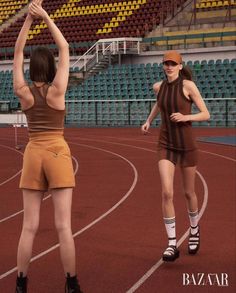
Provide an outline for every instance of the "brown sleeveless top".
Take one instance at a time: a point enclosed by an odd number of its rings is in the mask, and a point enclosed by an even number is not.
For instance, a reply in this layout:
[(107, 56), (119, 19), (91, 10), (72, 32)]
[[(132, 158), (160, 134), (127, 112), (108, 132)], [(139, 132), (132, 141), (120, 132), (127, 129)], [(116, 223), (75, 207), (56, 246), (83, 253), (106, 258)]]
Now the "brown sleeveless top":
[(161, 123), (159, 139), (158, 145), (167, 149), (181, 151), (187, 151), (196, 149), (196, 143), (192, 131), (192, 127), (191, 122), (172, 122), (169, 116), (173, 113), (178, 112), (185, 115), (191, 114), (192, 101), (187, 99), (183, 92), (183, 79), (179, 77), (171, 83), (166, 80), (162, 82), (159, 92), (157, 96), (157, 101), (161, 114)]
[(51, 107), (47, 104), (46, 97), (48, 91), (49, 85), (43, 86), (43, 96), (34, 84), (30, 88), (30, 89), (34, 97), (34, 102), (33, 106), (23, 111), (25, 113), (27, 120), (29, 133), (41, 132), (50, 131), (58, 131), (62, 132), (64, 128), (64, 124), (65, 110), (58, 110)]

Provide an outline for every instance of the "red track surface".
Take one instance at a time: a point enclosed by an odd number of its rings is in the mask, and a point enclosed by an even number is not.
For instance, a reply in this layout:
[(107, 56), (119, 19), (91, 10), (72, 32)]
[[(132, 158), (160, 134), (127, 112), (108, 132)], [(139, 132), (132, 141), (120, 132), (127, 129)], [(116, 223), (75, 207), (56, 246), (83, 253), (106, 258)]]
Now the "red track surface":
[[(185, 233), (189, 225), (184, 198), (182, 194), (181, 183), (178, 168), (175, 179), (175, 201), (177, 224), (177, 234), (180, 246), (180, 258), (173, 263), (162, 263), (161, 256), (167, 242), (161, 211), (160, 183), (157, 168), (155, 150), (158, 129), (152, 129), (150, 135), (142, 136), (139, 129), (79, 129), (66, 129), (66, 138), (70, 145), (74, 159), (75, 166), (80, 165), (76, 174), (77, 185), (74, 191), (72, 221), (77, 251), (78, 273), (82, 289), (87, 293), (116, 293), (135, 292), (139, 293), (210, 292), (236, 292), (235, 277), (235, 159), (235, 147), (204, 143), (199, 143), (200, 155), (196, 188), (202, 214), (201, 223), (201, 249), (197, 256), (188, 256), (187, 251), (187, 242)], [(16, 270), (16, 251), (22, 223), (22, 212), (10, 218), (8, 217), (22, 210), (22, 199), (21, 192), (18, 188), (19, 174), (14, 177), (21, 169), (22, 161), (22, 153), (14, 148), (14, 132), (12, 128), (2, 128), (0, 139), (1, 162), (0, 177), (0, 293), (14, 293)], [(42, 205), (40, 230), (35, 241), (33, 255), (40, 257), (31, 263), (29, 274), (29, 293), (63, 293), (64, 279), (57, 246), (57, 239), (53, 222), (53, 207), (49, 197)], [(204, 273), (204, 279), (212, 273), (220, 277), (223, 272), (228, 276), (228, 286), (222, 287), (217, 284), (216, 277), (212, 279), (214, 284), (194, 285), (192, 280), (191, 285), (183, 285), (183, 273), (193, 274)], [(195, 129), (197, 136), (226, 135), (234, 134), (233, 129)], [(27, 140), (26, 129), (19, 128), (19, 143), (25, 144)]]

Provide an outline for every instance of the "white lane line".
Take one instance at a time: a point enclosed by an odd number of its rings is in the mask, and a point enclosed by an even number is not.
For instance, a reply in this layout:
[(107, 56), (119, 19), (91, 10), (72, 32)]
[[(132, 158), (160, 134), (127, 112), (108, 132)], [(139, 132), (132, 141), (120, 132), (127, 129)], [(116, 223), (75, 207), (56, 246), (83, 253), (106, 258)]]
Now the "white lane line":
[[(19, 211), (13, 214), (12, 214), (9, 216), (2, 219), (0, 219), (0, 223), (4, 222), (22, 213), (23, 213), (24, 210), (23, 209)], [(46, 200), (51, 197), (51, 195), (50, 193), (47, 197), (43, 198), (43, 201)]]
[[(163, 264), (163, 260), (161, 258), (157, 263), (146, 272), (126, 293), (131, 293), (136, 291), (152, 274)], [(196, 171), (197, 174), (202, 182), (204, 190), (204, 196), (203, 203), (201, 209), (199, 213), (199, 220), (200, 220), (207, 206), (208, 198), (208, 188), (206, 182), (204, 178), (201, 174), (200, 172)], [(110, 143), (118, 145), (128, 146), (134, 148), (151, 152), (155, 153), (157, 152), (149, 149), (148, 149), (125, 144), (111, 142), (107, 141), (107, 143)], [(178, 248), (185, 240), (188, 237), (189, 233), (189, 229), (188, 229), (179, 240), (177, 243)], [(100, 142), (102, 142), (99, 140), (95, 140)], [(213, 154), (215, 153), (210, 153)], [(232, 158), (227, 158), (230, 159)]]
[(206, 151), (200, 150), (200, 152), (201, 152), (213, 155), (219, 157), (226, 159), (231, 161), (236, 162), (236, 159), (233, 159), (233, 158), (222, 155), (219, 154)]
[[(81, 234), (90, 228), (103, 219), (111, 213), (123, 203), (130, 195), (135, 187), (137, 183), (138, 178), (138, 174), (137, 170), (133, 164), (126, 158), (114, 152), (106, 150), (106, 149), (99, 148), (87, 145), (74, 143), (69, 143), (71, 144), (78, 145), (94, 149), (108, 153), (116, 156), (127, 162), (132, 168), (134, 173), (134, 179), (132, 184), (127, 193), (113, 206), (106, 212), (89, 224), (80, 230), (73, 234), (73, 238)], [(60, 246), (59, 245), (57, 242), (57, 244), (53, 246), (39, 254), (31, 258), (30, 262), (32, 262), (38, 259), (56, 249)], [(10, 270), (0, 275), (0, 280), (17, 271), (17, 267), (15, 267)]]
[[(10, 181), (16, 177), (21, 173), (22, 169), (18, 171), (16, 172), (18, 173), (16, 173), (4, 181), (2, 182), (0, 182), (0, 187)], [(0, 147), (6, 148), (10, 150), (12, 150), (16, 152), (21, 154), (23, 157), (23, 153), (19, 151), (14, 148), (10, 147), (0, 144)]]
[[(99, 136), (100, 138), (109, 139), (113, 139), (121, 141), (126, 141), (143, 142), (149, 144), (156, 144), (159, 142), (157, 141), (158, 133), (156, 136), (155, 133), (152, 137), (156, 139), (152, 141), (149, 141), (145, 139), (136, 139), (132, 138), (112, 136)], [(94, 140), (94, 136), (95, 138), (98, 137), (93, 135), (89, 136), (90, 135), (86, 136), (83, 136), (83, 138), (79, 137), (79, 139), (88, 140)], [(144, 137), (147, 135), (143, 135)], [(142, 135), (141, 133), (140, 136)]]
[[(129, 289), (126, 293), (131, 293), (137, 290), (154, 272), (163, 262), (161, 258), (148, 272), (146, 272), (144, 276)], [(201, 180), (203, 184), (204, 188), (204, 199), (202, 207), (199, 213), (199, 217), (201, 218), (204, 212), (207, 205), (208, 195), (208, 190), (207, 185), (204, 179), (201, 174), (197, 171), (197, 173)], [(94, 225), (99, 221), (105, 217), (103, 215), (90, 224), (74, 234), (74, 238), (75, 237), (82, 233)], [(106, 141), (96, 140), (93, 139), (93, 141), (103, 142), (120, 145), (127, 146), (134, 148), (140, 149), (151, 152), (155, 153), (155, 151), (149, 149), (136, 147), (132, 145), (110, 142)], [(54, 250), (59, 247), (59, 244), (56, 244), (56, 245), (38, 255), (31, 259), (31, 261), (33, 261)], [(188, 235), (189, 231), (188, 229), (178, 242), (177, 245), (179, 247), (186, 238)], [(1, 279), (14, 272), (18, 269), (17, 268), (13, 268), (13, 269), (2, 275), (0, 275), (0, 279)], [(231, 159), (231, 158), (220, 155), (214, 153), (206, 152), (207, 153), (221, 157), (227, 159), (235, 161), (236, 160)], [(100, 149), (99, 148), (88, 146), (88, 147), (96, 149)], [(79, 144), (73, 143), (71, 144), (79, 145), (83, 146), (83, 144)], [(108, 214), (107, 215), (111, 212), (108, 211), (104, 214)], [(123, 202), (122, 198), (120, 202), (120, 203)], [(113, 153), (109, 151), (108, 151), (106, 152)], [(111, 210), (114, 208), (112, 206)], [(205, 203), (205, 208), (204, 206)]]
[(73, 144), (78, 145), (106, 152), (110, 154), (115, 155), (120, 158), (127, 162), (132, 168), (134, 173), (134, 180), (130, 188), (126, 194), (122, 197), (120, 201), (119, 201), (112, 207), (106, 212), (91, 223), (79, 231), (72, 235), (75, 237), (79, 235), (100, 221), (111, 213), (123, 203), (129, 196), (131, 194), (137, 183), (138, 177), (138, 173), (136, 167), (126, 158), (116, 153), (100, 148), (83, 144), (74, 143), (70, 143)]
[[(24, 210), (23, 209), (15, 213), (11, 214), (11, 215), (4, 218), (0, 219), (0, 223), (4, 222), (22, 213), (23, 213)], [(76, 175), (78, 171), (79, 167), (78, 161), (73, 155), (72, 158), (74, 161), (75, 162), (75, 166), (74, 175)], [(51, 194), (49, 194), (49, 195), (43, 198), (43, 202), (44, 201), (51, 197)], [(9, 181), (17, 175), (14, 175), (14, 176), (5, 181), (5, 183)], [(17, 174), (21, 172), (20, 170)], [(1, 187), (1, 183), (0, 185)]]
[(8, 182), (12, 180), (16, 177), (21, 173), (22, 169), (20, 170), (16, 173), (4, 181), (0, 183), (0, 187), (7, 183)]
[[(78, 138), (82, 140), (87, 140), (99, 142), (113, 144), (127, 147), (127, 146), (132, 148), (146, 151), (156, 153), (156, 150), (149, 150), (151, 149), (136, 146), (124, 143), (110, 141), (106, 141), (99, 139), (93, 139), (81, 138), (82, 137)], [(206, 151), (199, 149), (200, 152), (212, 155), (213, 156), (219, 157), (223, 159), (230, 160), (228, 161), (236, 162), (236, 159), (219, 154)], [(134, 138), (133, 141), (136, 141)], [(154, 144), (156, 144), (155, 142)]]
[[(136, 291), (154, 272), (164, 263), (162, 259), (163, 258), (159, 259), (157, 263), (150, 268), (132, 287), (125, 292), (127, 293), (132, 293)], [(197, 171), (196, 171), (198, 176), (199, 176), (204, 188), (204, 198), (203, 203), (201, 209), (199, 213), (199, 221), (202, 216), (207, 206), (208, 198), (208, 188), (205, 180), (201, 174)], [(179, 247), (185, 240), (188, 237), (189, 233), (189, 228), (182, 236), (177, 243), (177, 247)]]
[[(133, 148), (140, 149), (148, 151), (150, 151), (150, 149), (142, 147), (140, 147), (123, 143), (113, 142), (102, 140), (100, 139), (84, 138), (79, 137), (80, 140), (84, 140), (100, 142), (105, 143), (110, 143), (123, 146), (128, 146)], [(235, 162), (236, 160), (236, 159), (226, 156), (216, 153), (206, 151), (199, 149), (199, 151), (205, 153), (215, 156), (219, 157)], [(130, 139), (126, 139), (126, 140), (135, 141), (145, 142), (151, 144), (157, 145), (157, 142), (154, 142), (142, 140)], [(109, 137), (112, 138), (116, 138), (118, 140), (125, 140), (124, 138)], [(106, 138), (106, 136), (103, 137)], [(155, 152), (157, 151), (152, 151)]]

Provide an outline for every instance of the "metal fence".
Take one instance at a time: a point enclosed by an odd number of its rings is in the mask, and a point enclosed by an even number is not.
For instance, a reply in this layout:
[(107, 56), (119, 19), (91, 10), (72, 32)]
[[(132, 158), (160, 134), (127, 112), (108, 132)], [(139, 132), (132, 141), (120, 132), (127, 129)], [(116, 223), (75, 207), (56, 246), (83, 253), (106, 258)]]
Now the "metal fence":
[[(118, 126), (122, 127), (127, 126), (140, 126), (145, 122), (155, 101), (154, 99), (130, 99), (122, 100), (124, 99), (104, 100), (92, 100), (89, 99), (85, 100), (66, 100), (66, 124), (69, 125), (88, 127), (97, 126), (103, 127), (110, 126)], [(204, 100), (211, 115), (210, 120), (205, 122), (194, 122), (193, 125), (196, 126), (228, 127), (236, 127), (236, 98), (213, 98)], [(10, 101), (0, 101), (0, 111), (3, 115), (9, 113)], [(153, 123), (153, 125), (160, 125), (160, 116), (159, 114)], [(198, 110), (194, 104), (191, 112), (196, 113)]]
[[(67, 111), (66, 120), (66, 124), (71, 124), (79, 126), (138, 126), (145, 122), (150, 112), (155, 100), (151, 99), (124, 100), (118, 99), (120, 100), (66, 100), (66, 107)], [(236, 98), (222, 99), (213, 98), (211, 99), (205, 99), (205, 102), (211, 115), (211, 119), (206, 122), (196, 122), (192, 124), (195, 126), (211, 126), (216, 127), (221, 126), (232, 127), (236, 127)], [(152, 124), (156, 125), (160, 124), (160, 114)], [(197, 108), (193, 106), (192, 112), (197, 113)]]

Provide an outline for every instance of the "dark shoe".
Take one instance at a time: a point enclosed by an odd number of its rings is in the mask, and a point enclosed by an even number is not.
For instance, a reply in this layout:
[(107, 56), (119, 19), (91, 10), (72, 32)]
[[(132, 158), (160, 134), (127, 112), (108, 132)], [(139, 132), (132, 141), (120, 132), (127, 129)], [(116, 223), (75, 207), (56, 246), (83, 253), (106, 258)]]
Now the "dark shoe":
[[(194, 234), (191, 233), (191, 229), (190, 230), (188, 246), (188, 253), (193, 255), (196, 254), (200, 247), (200, 228), (198, 225), (198, 232)], [(193, 227), (191, 228), (196, 228), (197, 227)]]
[(72, 277), (71, 277), (69, 273), (67, 273), (65, 288), (65, 293), (83, 293), (80, 288), (77, 277), (76, 275)]
[(170, 244), (164, 252), (162, 257), (163, 261), (170, 262), (172, 262), (179, 257), (179, 250), (175, 247), (177, 246), (171, 245)]
[(15, 293), (27, 293), (27, 285), (28, 279), (25, 275), (25, 277), (23, 277), (23, 273), (21, 272), (20, 271), (20, 276), (17, 276), (16, 285), (16, 289)]

